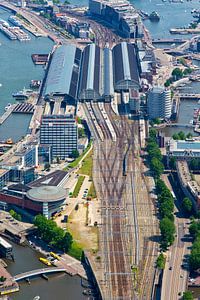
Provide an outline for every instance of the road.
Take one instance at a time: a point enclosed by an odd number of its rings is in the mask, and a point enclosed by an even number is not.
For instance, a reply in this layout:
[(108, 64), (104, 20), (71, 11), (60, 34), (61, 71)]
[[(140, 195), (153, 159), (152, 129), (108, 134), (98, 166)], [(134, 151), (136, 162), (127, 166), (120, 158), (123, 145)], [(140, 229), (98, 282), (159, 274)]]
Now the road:
[[(155, 268), (155, 260), (157, 256), (157, 244), (153, 239), (157, 232), (157, 226), (153, 203), (150, 200), (146, 182), (144, 181), (142, 162), (138, 156), (139, 148), (138, 134), (139, 130), (138, 121), (130, 121), (124, 116), (118, 116), (113, 114), (110, 104), (106, 104), (105, 108), (117, 136), (116, 141), (113, 141), (107, 126), (99, 110), (98, 105), (92, 103), (92, 108), (97, 119), (104, 136), (103, 140), (98, 139), (98, 133), (93, 134), (96, 138), (94, 144), (94, 165), (93, 176), (98, 198), (101, 200), (101, 210), (100, 243), (102, 262), (101, 269), (98, 270), (96, 275), (103, 291), (103, 299), (109, 300), (120, 299), (150, 299)], [(127, 153), (127, 159), (126, 176), (123, 175), (124, 154)], [(94, 125), (91, 129), (95, 130)]]
[[(162, 288), (161, 299), (166, 300), (173, 300), (182, 299), (183, 292), (186, 290), (186, 287), (188, 275), (187, 263), (184, 262), (185, 257), (190, 253), (190, 248), (192, 244), (191, 239), (189, 235), (189, 220), (183, 217), (179, 210), (175, 206), (175, 217), (176, 235), (174, 244), (172, 245), (167, 254), (167, 259), (165, 268), (163, 276)], [(170, 186), (168, 182), (168, 187), (172, 190), (171, 184)], [(166, 177), (165, 180), (166, 183)]]

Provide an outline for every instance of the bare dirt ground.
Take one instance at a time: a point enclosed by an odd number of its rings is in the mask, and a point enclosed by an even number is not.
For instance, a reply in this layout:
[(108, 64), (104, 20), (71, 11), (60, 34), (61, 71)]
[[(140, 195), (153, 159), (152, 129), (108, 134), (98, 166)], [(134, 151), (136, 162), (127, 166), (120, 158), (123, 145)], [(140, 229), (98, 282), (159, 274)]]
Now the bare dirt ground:
[(94, 227), (87, 226), (88, 222), (88, 209), (87, 205), (85, 201), (84, 201), (79, 204), (79, 206), (78, 210), (74, 210), (71, 214), (67, 224), (67, 226), (69, 230), (72, 234), (75, 241), (85, 250), (96, 252), (98, 248), (98, 228)]

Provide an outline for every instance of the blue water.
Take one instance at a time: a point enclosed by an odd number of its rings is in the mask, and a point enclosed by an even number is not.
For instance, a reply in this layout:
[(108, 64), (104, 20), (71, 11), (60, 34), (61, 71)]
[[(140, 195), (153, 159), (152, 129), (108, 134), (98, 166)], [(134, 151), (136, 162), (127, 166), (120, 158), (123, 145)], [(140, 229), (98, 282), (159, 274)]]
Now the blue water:
[[(140, 9), (148, 13), (150, 13), (155, 10), (159, 13), (160, 17), (160, 22), (157, 23), (147, 20), (144, 22), (147, 28), (151, 32), (152, 37), (157, 38), (162, 38), (171, 36), (169, 30), (170, 28), (186, 26), (192, 21), (194, 20), (191, 14), (191, 10), (195, 8), (200, 8), (199, 0), (186, 1), (186, 0), (182, 3), (176, 3), (164, 2), (161, 0), (129, 0), (137, 9)], [(71, 4), (83, 5), (88, 6), (88, 0), (70, 0)], [(184, 37), (188, 37), (185, 34)]]
[[(24, 42), (14, 41), (10, 41), (4, 34), (0, 32), (0, 103), (0, 114), (4, 113), (4, 107), (9, 103), (14, 103), (15, 101), (13, 97), (12, 98), (12, 93), (20, 90), (24, 87), (29, 88), (30, 81), (33, 79), (43, 79), (44, 71), (43, 67), (34, 65), (31, 59), (31, 53), (47, 53), (51, 50), (53, 45), (52, 41), (47, 38), (36, 38), (31, 35), (31, 41)], [(30, 116), (25, 115), (21, 116), (15, 114), (8, 118), (4, 124), (0, 126), (0, 140), (12, 137), (11, 138), (15, 141), (27, 133), (28, 125), (30, 120)], [(10, 14), (9, 12), (2, 9), (0, 9), (0, 18), (6, 20), (7, 20)]]

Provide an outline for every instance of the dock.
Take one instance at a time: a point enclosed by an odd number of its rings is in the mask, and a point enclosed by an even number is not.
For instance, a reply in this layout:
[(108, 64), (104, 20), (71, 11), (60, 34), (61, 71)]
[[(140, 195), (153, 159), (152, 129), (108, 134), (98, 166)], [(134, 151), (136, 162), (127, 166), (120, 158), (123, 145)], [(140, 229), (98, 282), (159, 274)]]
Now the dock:
[(29, 114), (33, 114), (34, 110), (34, 106), (30, 103), (21, 103), (17, 104), (13, 110), (13, 113), (18, 113)]
[(17, 104), (14, 104), (10, 106), (11, 107), (7, 109), (9, 110), (5, 111), (5, 112), (0, 118), (0, 125), (2, 125), (10, 115), (11, 115)]
[(0, 290), (0, 295), (4, 295), (19, 291), (19, 287), (18, 283), (14, 280), (11, 274), (0, 264), (0, 272), (1, 276), (3, 276), (5, 280), (1, 285)]

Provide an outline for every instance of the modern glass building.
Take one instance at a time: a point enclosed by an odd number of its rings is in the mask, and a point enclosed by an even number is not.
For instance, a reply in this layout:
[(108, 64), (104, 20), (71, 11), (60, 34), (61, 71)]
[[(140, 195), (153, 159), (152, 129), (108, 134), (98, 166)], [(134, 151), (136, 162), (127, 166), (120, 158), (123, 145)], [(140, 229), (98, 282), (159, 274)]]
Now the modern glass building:
[(42, 119), (40, 134), (40, 143), (43, 145), (47, 145), (51, 146), (52, 152), (52, 157), (53, 159), (57, 157), (61, 159), (65, 159), (71, 155), (73, 150), (77, 150), (78, 140), (78, 131), (77, 124), (74, 118), (63, 115), (44, 115)]
[(162, 119), (169, 119), (171, 115), (172, 106), (171, 95), (171, 91), (169, 90), (167, 90), (162, 87), (155, 87), (149, 92), (147, 100), (147, 105), (149, 117), (149, 119), (161, 118)]

